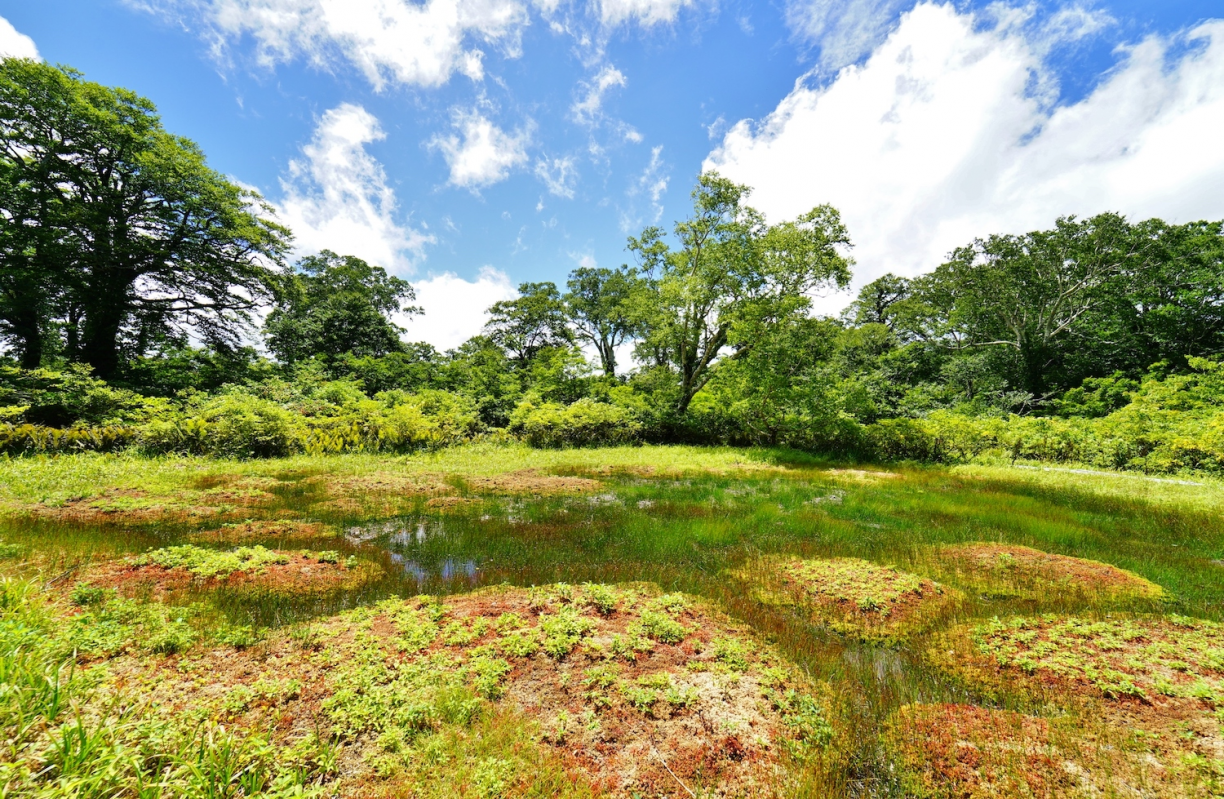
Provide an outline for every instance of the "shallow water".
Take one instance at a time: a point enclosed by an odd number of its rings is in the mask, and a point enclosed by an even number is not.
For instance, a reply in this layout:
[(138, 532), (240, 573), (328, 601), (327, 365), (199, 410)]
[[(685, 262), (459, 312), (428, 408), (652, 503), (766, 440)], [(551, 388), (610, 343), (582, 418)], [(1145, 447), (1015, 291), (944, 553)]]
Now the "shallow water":
[[(726, 575), (727, 570), (749, 568), (762, 554), (787, 553), (808, 557), (853, 556), (924, 573), (932, 544), (989, 540), (1010, 542), (1114, 563), (1165, 584), (1174, 594), (1173, 603), (1160, 609), (1219, 618), (1224, 591), (1217, 564), (1224, 535), (1219, 519), (1165, 513), (1158, 518), (1141, 507), (1075, 497), (1030, 496), (992, 486), (976, 486), (933, 472), (907, 473), (904, 479), (875, 482), (839, 481), (815, 471), (785, 477), (711, 476), (676, 479), (609, 478), (597, 494), (548, 498), (492, 497), (442, 513), (427, 510), (423, 498), (412, 513), (385, 519), (359, 520), (316, 508), (322, 488), (301, 475), (275, 489), (275, 505), (251, 510), (252, 517), (273, 518), (282, 511), (337, 526), (340, 537), (291, 542), (272, 537), (242, 541), (272, 548), (330, 550), (380, 564), (384, 576), (357, 589), (320, 596), (254, 595), (223, 590), (186, 598), (209, 603), (238, 623), (275, 626), (335, 612), (395, 595), (458, 593), (486, 585), (648, 581), (706, 598), (752, 627), (815, 678), (830, 682), (860, 731), (851, 777), (850, 793), (888, 794), (891, 783), (876, 742), (880, 721), (901, 704), (975, 699), (922, 664), (929, 633), (898, 647), (857, 643), (814, 625), (797, 611), (756, 601)], [(0, 525), (0, 543), (55, 553), (44, 573), (58, 581), (71, 580), (79, 565), (190, 540), (201, 523), (87, 526), (25, 520)], [(1026, 601), (975, 594), (938, 624), (1017, 613), (1084, 611), (1081, 598), (1054, 595)], [(1155, 609), (1135, 603), (1125, 609)]]

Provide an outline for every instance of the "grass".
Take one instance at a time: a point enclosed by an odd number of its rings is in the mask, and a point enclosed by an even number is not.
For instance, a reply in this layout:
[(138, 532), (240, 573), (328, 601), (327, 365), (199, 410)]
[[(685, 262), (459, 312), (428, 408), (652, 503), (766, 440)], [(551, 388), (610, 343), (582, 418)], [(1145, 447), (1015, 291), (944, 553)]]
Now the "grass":
[[(1224, 618), (1224, 484), (1182, 485), (1131, 476), (988, 467), (843, 467), (789, 451), (650, 447), (555, 451), (480, 444), (407, 458), (355, 455), (244, 462), (92, 455), (0, 460), (0, 572), (34, 578), (54, 656), (31, 667), (53, 684), (62, 667), (94, 686), (77, 704), (87, 719), (128, 690), (176, 709), (167, 741), (187, 740), (185, 723), (225, 726), (228, 744), (299, 752), (256, 760), (264, 789), (297, 773), (294, 790), (341, 786), (360, 773), (369, 794), (458, 795), (600, 795), (640, 771), (639, 794), (683, 796), (749, 779), (761, 795), (946, 795), (963, 789), (1002, 796), (1068, 792), (1058, 758), (1073, 761), (1106, 796), (1119, 785), (1170, 796), (1207, 796), (1224, 776), (1218, 752), (1221, 648), (1213, 625)], [(324, 592), (244, 591), (238, 583), (287, 569), (347, 568), (364, 576)], [(144, 569), (193, 575), (172, 593), (115, 595), (90, 575)], [(625, 742), (678, 725), (705, 749), (634, 749)], [(950, 743), (904, 744), (892, 731), (920, 725), (964, 733)], [(1045, 771), (1009, 757), (1015, 746), (1053, 758)], [(37, 765), (56, 733), (42, 731), (23, 761)], [(626, 751), (625, 760), (575, 759), (568, 751)], [(994, 746), (990, 730), (1019, 729), (1016, 745)], [(778, 725), (768, 748), (752, 737), (768, 717)], [(1163, 763), (1160, 778), (1130, 754)], [(1015, 782), (1025, 773), (1044, 774), (1049, 783)], [(1121, 741), (1101, 721), (1140, 736)], [(956, 740), (972, 742), (977, 756), (955, 749)]]

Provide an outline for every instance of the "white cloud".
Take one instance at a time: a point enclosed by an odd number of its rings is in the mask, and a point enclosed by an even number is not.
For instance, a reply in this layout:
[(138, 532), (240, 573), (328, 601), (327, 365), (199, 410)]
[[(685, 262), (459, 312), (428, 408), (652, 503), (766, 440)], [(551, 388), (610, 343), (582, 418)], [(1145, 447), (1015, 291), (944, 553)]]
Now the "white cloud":
[(453, 126), (458, 133), (447, 136), (437, 136), (428, 144), (441, 151), (450, 169), (449, 182), (453, 185), (474, 190), (506, 179), (512, 169), (527, 161), (526, 147), (531, 137), (530, 126), (511, 135), (499, 128), (477, 109), (454, 111)]
[(487, 309), (495, 302), (514, 298), (518, 294), (508, 276), (504, 272), (485, 266), (474, 281), (465, 280), (451, 271), (413, 282), (417, 297), (417, 304), (424, 309), (425, 315), (397, 321), (407, 329), (405, 339), (412, 341), (426, 341), (441, 350), (453, 349), (480, 332), (488, 318)]
[[(627, 190), (628, 197), (633, 198), (645, 195), (649, 197), (650, 211), (647, 217), (651, 224), (658, 223), (663, 211), (661, 200), (669, 185), (669, 178), (666, 165), (661, 156), (663, 145), (652, 147), (650, 161), (641, 173), (632, 181)], [(620, 220), (621, 230), (627, 232), (642, 226), (644, 220), (640, 211), (622, 212)]]
[(302, 158), (290, 162), (288, 174), (282, 181), (283, 199), (278, 205), (280, 219), (295, 233), (295, 249), (299, 256), (327, 248), (341, 254), (352, 254), (397, 272), (411, 272), (413, 260), (421, 257), (424, 246), (434, 238), (397, 222), (397, 202), (381, 164), (365, 150), (365, 145), (385, 138), (377, 119), (359, 105), (343, 104), (325, 113), (318, 123), (311, 141), (302, 148)]
[(834, 0), (787, 0), (784, 11), (786, 21), (794, 36), (800, 40), (820, 47), (820, 63), (825, 69), (833, 71), (856, 61), (871, 51), (886, 35), (895, 22), (896, 16), (908, 0), (848, 0), (841, 2)]
[(202, 17), (216, 54), (220, 57), (247, 35), (255, 41), (256, 61), (268, 67), (300, 57), (320, 67), (328, 67), (340, 58), (358, 68), (375, 88), (380, 89), (389, 81), (422, 86), (440, 86), (457, 71), (479, 81), (483, 76), (482, 53), (472, 40), (498, 45), (511, 56), (518, 55), (520, 33), (530, 20), (527, 8), (516, 0), (426, 0), (420, 3), (409, 0), (127, 0), (135, 6), (177, 14), (181, 9)]
[[(537, 162), (535, 168), (535, 174), (546, 186), (551, 194), (571, 200), (574, 196), (574, 184), (578, 177), (574, 159), (570, 157), (543, 159)], [(542, 208), (542, 199), (537, 210)]]
[(39, 56), (35, 43), (30, 37), (19, 32), (14, 27), (7, 19), (0, 17), (0, 57), (28, 58), (38, 60)]
[(647, 27), (662, 23), (670, 23), (675, 19), (680, 9), (692, 4), (692, 0), (598, 0), (598, 11), (601, 22), (608, 27), (613, 27), (635, 19), (640, 24)]
[(571, 113), (574, 119), (583, 124), (592, 124), (600, 117), (604, 95), (610, 89), (614, 87), (623, 87), (627, 85), (627, 81), (623, 73), (611, 65), (607, 65), (597, 74), (593, 80), (581, 84), (585, 94), (582, 99), (575, 102), (571, 107)]
[(1119, 211), (1137, 218), (1157, 216), (1173, 221), (1224, 217), (1224, 148), (1219, 147), (1219, 131), (1224, 129), (1224, 21), (1207, 22), (1176, 41), (1152, 37), (1119, 52), (1120, 61), (1088, 96), (1073, 104), (1052, 107), (1045, 90), (1056, 80), (1042, 62), (1049, 45), (1024, 26), (981, 27), (982, 20), (948, 6), (925, 3), (914, 8), (863, 65), (845, 69), (825, 87), (808, 87), (801, 82), (758, 127), (745, 120), (733, 127), (703, 165), (756, 188), (752, 201), (773, 220), (787, 219), (825, 201), (841, 209), (856, 245), (857, 285), (890, 271), (910, 276), (936, 267), (950, 250), (980, 235), (1048, 228), (1059, 215)]

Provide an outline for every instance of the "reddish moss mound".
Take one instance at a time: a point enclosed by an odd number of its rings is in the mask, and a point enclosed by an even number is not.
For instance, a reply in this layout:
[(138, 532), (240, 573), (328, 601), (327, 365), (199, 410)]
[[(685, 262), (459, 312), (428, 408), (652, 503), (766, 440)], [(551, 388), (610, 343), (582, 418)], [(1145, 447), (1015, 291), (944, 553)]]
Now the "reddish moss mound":
[(558, 476), (543, 474), (535, 469), (527, 469), (488, 477), (465, 477), (464, 482), (476, 493), (546, 496), (588, 492), (600, 489), (603, 485), (599, 481), (587, 478)]
[(533, 590), (498, 588), (446, 599), (391, 600), (349, 612), (243, 652), (224, 649), (195, 653), (182, 662), (133, 661), (126, 675), (157, 692), (156, 703), (172, 714), (192, 708), (226, 706), (232, 725), (272, 727), (287, 741), (318, 733), (337, 741), (337, 796), (413, 795), (411, 786), (428, 759), (437, 738), (465, 728), (455, 718), (503, 718), (530, 729), (544, 761), (555, 761), (601, 796), (789, 796), (787, 763), (823, 750), (832, 735), (812, 686), (738, 624), (683, 595), (659, 595), (652, 587), (556, 586)]
[(855, 558), (811, 559), (768, 559), (750, 569), (743, 569), (736, 573), (742, 580), (763, 582), (766, 588), (757, 592), (762, 601), (777, 604), (796, 604), (808, 610), (815, 619), (838, 631), (868, 639), (889, 639), (900, 638), (924, 628), (960, 600), (959, 593), (931, 580), (888, 566), (882, 566)]
[(1220, 711), (1224, 706), (1224, 625), (1182, 617), (1102, 618), (1044, 616), (1039, 618), (1018, 617), (956, 627), (934, 640), (929, 652), (930, 659), (977, 690), (1000, 697), (1025, 697), (1035, 701), (1062, 705), (1106, 728), (1130, 735), (1125, 742), (1153, 767), (1147, 778), (1163, 783), (1158, 796), (1199, 796), (1206, 786), (1224, 781), (1224, 745)]
[(234, 589), (260, 591), (282, 594), (308, 594), (353, 589), (377, 577), (382, 572), (377, 565), (365, 561), (350, 565), (342, 561), (321, 560), (315, 554), (299, 552), (278, 552), (284, 562), (265, 564), (256, 569), (234, 571), (227, 574), (203, 577), (183, 567), (168, 568), (155, 564), (139, 564), (130, 559), (103, 564), (93, 568), (85, 576), (84, 581), (99, 587), (113, 588), (124, 596), (147, 595), (161, 599), (168, 595), (190, 590)]
[(249, 520), (243, 522), (224, 525), (218, 528), (196, 532), (190, 535), (190, 540), (224, 543), (243, 543), (273, 539), (301, 541), (335, 538), (340, 534), (335, 528), (319, 523), (290, 520)]
[(1131, 572), (1097, 561), (1053, 554), (1023, 546), (991, 543), (971, 543), (940, 548), (940, 558), (952, 568), (956, 581), (981, 592), (1032, 597), (1047, 597), (1051, 591), (1069, 592), (1097, 599), (1143, 598), (1158, 599), (1164, 596), (1163, 590), (1157, 585)]
[(965, 705), (905, 705), (890, 717), (885, 726), (883, 741), (898, 762), (906, 795), (916, 797), (1031, 797), (1045, 799), (1068, 795), (1077, 787), (1076, 781), (1064, 766), (1064, 759), (1053, 745), (1050, 724), (1043, 719), (1017, 713)]

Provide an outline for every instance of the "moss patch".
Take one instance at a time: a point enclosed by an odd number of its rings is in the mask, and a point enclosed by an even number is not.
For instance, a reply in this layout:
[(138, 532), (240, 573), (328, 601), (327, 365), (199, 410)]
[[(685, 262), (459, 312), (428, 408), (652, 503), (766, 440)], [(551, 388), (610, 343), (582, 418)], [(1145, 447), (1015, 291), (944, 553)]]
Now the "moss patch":
[(336, 528), (319, 523), (290, 520), (248, 520), (243, 522), (226, 524), (216, 528), (193, 533), (188, 538), (193, 541), (237, 544), (270, 540), (295, 541), (319, 540), (338, 537), (340, 533)]
[(965, 587), (986, 595), (1030, 598), (1035, 599), (1048, 598), (1052, 592), (1079, 595), (1089, 599), (1108, 600), (1131, 599), (1162, 599), (1165, 593), (1161, 587), (1131, 572), (1096, 561), (1048, 553), (1022, 546), (991, 543), (972, 543), (939, 548), (939, 558), (950, 567), (952, 578)]
[(190, 545), (182, 545), (152, 551), (143, 555), (100, 565), (88, 571), (85, 580), (94, 586), (114, 588), (125, 594), (151, 593), (156, 596), (191, 589), (239, 588), (245, 590), (265, 590), (277, 593), (310, 593), (354, 588), (377, 577), (382, 572), (377, 565), (363, 561), (345, 561), (335, 552), (288, 551), (267, 549), (261, 546), (241, 547), (231, 550), (213, 550)]
[[(882, 566), (858, 559), (837, 558), (823, 560), (769, 559), (753, 568), (753, 574), (762, 576), (767, 589), (758, 590), (758, 596), (768, 603), (795, 603), (810, 612), (814, 619), (839, 632), (866, 639), (885, 640), (901, 638), (924, 628), (959, 600), (959, 592), (928, 579), (888, 566)], [(741, 577), (749, 577), (745, 569), (739, 573)]]
[(489, 494), (548, 496), (586, 492), (598, 490), (603, 486), (601, 482), (588, 478), (560, 476), (545, 474), (535, 469), (527, 469), (488, 477), (465, 477), (464, 482), (473, 492)]
[(905, 795), (922, 799), (941, 797), (1032, 797), (1037, 798), (1122, 796), (1207, 797), (1211, 788), (1180, 758), (1161, 759), (1151, 753), (1146, 736), (1131, 728), (1110, 728), (1084, 717), (1064, 716), (1047, 719), (1010, 711), (955, 704), (904, 705), (885, 722), (882, 741), (897, 763)]
[[(349, 612), (242, 652), (227, 649), (196, 651), (180, 662), (133, 660), (126, 664), (125, 679), (141, 683), (169, 713), (206, 708), (242, 728), (273, 729), (286, 741), (321, 734), (335, 743), (336, 788), (341, 795), (395, 795), (394, 786), (416, 785), (423, 770), (445, 768), (432, 753), (455, 751), (447, 736), (470, 737), (483, 720), (501, 715), (519, 719), (518, 728), (536, 732), (519, 761), (488, 765), (505, 787), (529, 782), (537, 762), (555, 762), (599, 793), (658, 796), (773, 794), (786, 780), (785, 762), (823, 752), (832, 735), (817, 691), (745, 629), (689, 597), (637, 586), (550, 586), (533, 590), (501, 588), (445, 599), (396, 599)], [(481, 780), (466, 762), (466, 779)]]
[(1114, 617), (1099, 619), (1044, 615), (1038, 618), (997, 619), (984, 624), (959, 626), (938, 637), (930, 648), (930, 659), (977, 690), (999, 697), (1026, 697), (1032, 701), (1080, 708), (1081, 714), (1113, 729), (1133, 731), (1157, 763), (1183, 783), (1224, 787), (1224, 735), (1221, 731), (1221, 707), (1224, 702), (1224, 625), (1181, 617)]

